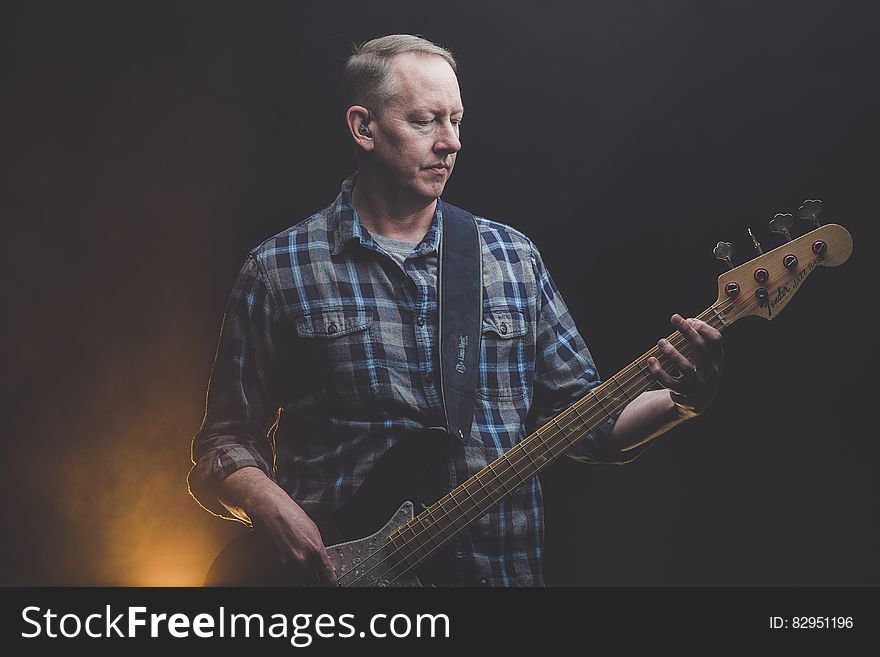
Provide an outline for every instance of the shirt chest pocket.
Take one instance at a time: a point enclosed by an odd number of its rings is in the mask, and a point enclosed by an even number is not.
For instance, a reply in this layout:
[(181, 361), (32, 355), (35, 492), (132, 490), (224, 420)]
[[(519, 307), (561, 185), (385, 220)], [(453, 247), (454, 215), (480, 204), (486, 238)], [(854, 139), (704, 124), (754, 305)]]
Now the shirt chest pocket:
[(364, 400), (374, 397), (379, 388), (377, 348), (372, 336), (375, 319), (373, 311), (368, 309), (338, 308), (313, 310), (295, 320), (295, 330), (312, 370), (306, 376), (313, 376), (315, 386), (319, 386), (326, 400)]
[(479, 396), (489, 399), (528, 399), (533, 379), (535, 354), (534, 337), (530, 330), (525, 314), (522, 310), (508, 306), (484, 309), (483, 315)]

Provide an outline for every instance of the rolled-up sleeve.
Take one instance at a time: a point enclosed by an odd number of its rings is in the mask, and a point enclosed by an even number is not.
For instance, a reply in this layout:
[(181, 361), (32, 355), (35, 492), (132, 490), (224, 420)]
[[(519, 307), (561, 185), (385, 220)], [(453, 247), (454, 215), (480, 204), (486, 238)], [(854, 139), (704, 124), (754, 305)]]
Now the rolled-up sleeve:
[(240, 272), (228, 300), (223, 318), (218, 346), (207, 391), (205, 415), (201, 427), (192, 440), (191, 455), (193, 466), (188, 475), (189, 492), (208, 511), (228, 518), (232, 517), (218, 499), (219, 484), (233, 472), (248, 466), (257, 467), (274, 480), (274, 451), (269, 432), (276, 420), (279, 404), (277, 380), (276, 344), (273, 335), (275, 313), (269, 289), (265, 283), (256, 257), (250, 253)]
[[(531, 254), (537, 286), (538, 306), (536, 337), (536, 366), (533, 390), (533, 403), (526, 420), (526, 428), (529, 433), (545, 424), (601, 383), (595, 364), (583, 338), (578, 331), (567, 307), (536, 247), (532, 244)], [(588, 436), (566, 451), (566, 456), (589, 463), (629, 463), (650, 446), (650, 443), (625, 451), (610, 448), (609, 434), (620, 414), (619, 410), (595, 427)]]

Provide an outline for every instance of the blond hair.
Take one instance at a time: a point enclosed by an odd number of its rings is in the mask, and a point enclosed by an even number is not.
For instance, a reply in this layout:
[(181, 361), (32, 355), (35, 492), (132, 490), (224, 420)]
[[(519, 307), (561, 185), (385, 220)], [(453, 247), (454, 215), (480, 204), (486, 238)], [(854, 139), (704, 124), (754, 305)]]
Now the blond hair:
[(380, 114), (386, 102), (394, 93), (393, 83), (389, 76), (391, 60), (394, 56), (405, 53), (414, 53), (426, 56), (440, 56), (449, 64), (453, 71), (457, 73), (457, 63), (450, 51), (418, 36), (402, 34), (385, 36), (365, 42), (347, 60), (343, 71), (342, 88), (343, 100), (348, 108), (353, 105), (362, 105), (376, 115)]

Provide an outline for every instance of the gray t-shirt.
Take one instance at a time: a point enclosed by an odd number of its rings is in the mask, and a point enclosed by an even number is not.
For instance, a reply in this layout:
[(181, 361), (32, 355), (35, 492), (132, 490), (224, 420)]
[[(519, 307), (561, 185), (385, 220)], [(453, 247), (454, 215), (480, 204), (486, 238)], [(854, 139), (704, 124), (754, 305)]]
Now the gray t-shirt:
[(418, 244), (418, 242), (408, 242), (395, 240), (371, 233), (372, 238), (377, 242), (379, 246), (395, 259), (402, 267), (405, 259), (413, 250)]

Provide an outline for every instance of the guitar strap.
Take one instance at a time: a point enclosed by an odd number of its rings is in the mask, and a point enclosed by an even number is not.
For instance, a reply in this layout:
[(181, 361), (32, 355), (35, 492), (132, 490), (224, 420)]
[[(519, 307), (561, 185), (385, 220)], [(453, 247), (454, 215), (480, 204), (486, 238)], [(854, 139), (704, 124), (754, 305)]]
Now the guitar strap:
[(443, 224), (441, 234), (438, 278), (439, 282), (439, 355), (441, 374), (441, 387), (447, 430), (463, 444), (467, 443), (472, 427), (479, 373), (479, 359), (482, 331), (482, 264), (479, 231), (474, 217), (471, 213), (439, 200)]

